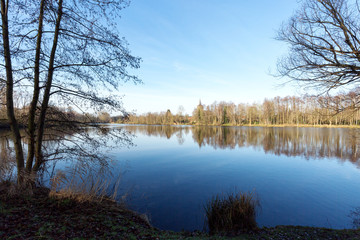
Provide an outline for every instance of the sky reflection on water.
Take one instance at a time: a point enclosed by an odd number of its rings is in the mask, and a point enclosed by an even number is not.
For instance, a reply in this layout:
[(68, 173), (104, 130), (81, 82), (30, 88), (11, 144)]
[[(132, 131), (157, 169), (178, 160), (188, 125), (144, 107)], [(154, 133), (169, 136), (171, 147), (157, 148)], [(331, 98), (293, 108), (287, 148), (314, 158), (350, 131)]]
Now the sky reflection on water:
[(360, 205), (360, 178), (358, 148), (359, 131), (354, 129), (300, 128), (197, 127), (143, 126), (121, 126), (136, 135), (134, 142), (137, 146), (127, 149), (112, 150), (111, 154), (118, 162), (120, 171), (125, 171), (122, 180), (122, 193), (126, 192), (130, 193), (129, 204), (133, 209), (149, 215), (154, 226), (164, 229), (179, 230), (187, 230), (202, 229), (204, 222), (204, 204), (214, 194), (236, 190), (245, 191), (255, 190), (260, 198), (261, 210), (257, 219), (260, 226), (291, 225), (300, 225), (342, 228), (351, 228), (350, 210)]
[[(204, 229), (204, 204), (215, 194), (233, 191), (256, 191), (260, 199), (261, 207), (257, 221), (260, 226), (291, 225), (300, 225), (339, 228), (352, 228), (352, 219), (348, 216), (356, 207), (360, 207), (360, 157), (359, 153), (360, 133), (359, 129), (315, 128), (273, 128), (251, 127), (214, 127), (109, 125), (109, 131), (114, 128), (120, 128), (133, 134), (135, 146), (113, 148), (108, 153), (115, 161), (112, 177), (122, 176), (119, 194), (119, 199), (123, 194), (128, 194), (127, 202), (131, 208), (139, 212), (148, 214), (153, 225), (161, 229), (180, 230)], [(0, 170), (8, 163), (9, 143), (5, 138), (7, 132), (0, 132)], [(72, 161), (65, 161), (57, 163), (56, 170), (65, 169)], [(114, 145), (108, 137), (109, 145)], [(90, 134), (97, 134), (89, 129)]]

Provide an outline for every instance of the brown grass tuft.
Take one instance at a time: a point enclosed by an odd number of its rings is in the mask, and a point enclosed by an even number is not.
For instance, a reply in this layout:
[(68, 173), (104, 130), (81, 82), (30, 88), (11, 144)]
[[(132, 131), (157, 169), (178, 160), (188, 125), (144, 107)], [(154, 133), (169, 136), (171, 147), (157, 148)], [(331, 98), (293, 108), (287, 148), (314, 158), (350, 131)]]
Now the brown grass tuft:
[(208, 227), (211, 234), (215, 233), (226, 232), (228, 233), (233, 232), (238, 232), (254, 230), (257, 228), (256, 217), (257, 213), (257, 209), (260, 205), (257, 197), (255, 193), (251, 192), (245, 193), (240, 192), (238, 193), (232, 193), (225, 195), (221, 195), (219, 194), (215, 196), (209, 201), (205, 207), (206, 215), (206, 222)]
[(120, 177), (115, 184), (111, 189), (110, 185), (112, 177), (106, 177), (102, 174), (95, 175), (91, 174), (83, 174), (75, 171), (69, 175), (62, 171), (58, 171), (55, 176), (51, 180), (51, 186), (49, 196), (52, 197), (59, 198), (72, 199), (81, 202), (92, 201), (101, 202), (104, 200), (108, 201), (109, 200), (115, 201), (120, 181)]

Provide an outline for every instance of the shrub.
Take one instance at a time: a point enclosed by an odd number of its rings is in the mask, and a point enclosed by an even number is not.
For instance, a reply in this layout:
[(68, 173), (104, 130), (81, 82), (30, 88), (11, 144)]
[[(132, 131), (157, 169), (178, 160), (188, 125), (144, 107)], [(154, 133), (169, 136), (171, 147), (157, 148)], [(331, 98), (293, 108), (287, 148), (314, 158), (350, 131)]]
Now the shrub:
[(229, 232), (234, 232), (255, 230), (257, 226), (256, 220), (257, 210), (260, 205), (257, 196), (254, 192), (250, 192), (246, 193), (239, 192), (237, 193), (231, 193), (226, 195), (222, 194), (215, 195), (210, 201), (208, 201), (205, 207), (206, 217), (206, 222), (210, 233)]

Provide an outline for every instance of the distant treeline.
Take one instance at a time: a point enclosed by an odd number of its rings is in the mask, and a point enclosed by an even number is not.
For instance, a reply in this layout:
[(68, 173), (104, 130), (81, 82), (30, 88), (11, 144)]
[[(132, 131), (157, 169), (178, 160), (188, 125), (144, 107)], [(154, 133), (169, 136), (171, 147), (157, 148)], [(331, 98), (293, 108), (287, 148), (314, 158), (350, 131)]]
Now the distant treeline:
[[(64, 108), (53, 106), (49, 107), (48, 123), (55, 122), (60, 119), (65, 119), (69, 121), (85, 123), (121, 123), (159, 125), (238, 125), (316, 125), (360, 125), (360, 101), (357, 92), (353, 91), (346, 94), (340, 94), (335, 96), (321, 97), (308, 96), (298, 97), (293, 96), (283, 97), (276, 97), (272, 99), (266, 99), (261, 103), (245, 104), (241, 103), (237, 105), (231, 102), (215, 102), (211, 105), (207, 105), (200, 103), (196, 106), (191, 115), (185, 114), (180, 106), (178, 113), (174, 114), (169, 109), (165, 112), (155, 113), (148, 113), (140, 115), (132, 114), (124, 116), (112, 116), (107, 112), (104, 111), (92, 114), (88, 113), (79, 113), (70, 108)], [(15, 108), (15, 112), (18, 117), (20, 125), (26, 126), (28, 117), (26, 116), (28, 106)], [(5, 108), (0, 105), (0, 127), (7, 127), (7, 120)]]
[(177, 125), (183, 124), (188, 125), (360, 125), (360, 115), (358, 103), (359, 102), (358, 95), (354, 92), (350, 92), (346, 94), (340, 94), (335, 96), (321, 97), (308, 96), (298, 97), (293, 96), (283, 97), (276, 97), (272, 99), (266, 99), (260, 104), (236, 104), (229, 102), (215, 102), (209, 106), (201, 103), (192, 111), (192, 116), (182, 114), (181, 110), (175, 115), (169, 110), (159, 113), (150, 113), (139, 115), (130, 115), (125, 118), (117, 121), (121, 123), (142, 124), (154, 124)]

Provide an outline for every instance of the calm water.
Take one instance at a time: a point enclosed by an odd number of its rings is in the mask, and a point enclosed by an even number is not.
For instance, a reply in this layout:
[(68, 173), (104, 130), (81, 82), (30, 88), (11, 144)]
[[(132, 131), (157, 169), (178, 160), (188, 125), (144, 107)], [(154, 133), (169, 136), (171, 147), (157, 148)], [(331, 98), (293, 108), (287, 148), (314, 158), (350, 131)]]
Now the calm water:
[(203, 229), (204, 213), (203, 206), (212, 195), (236, 190), (245, 191), (255, 190), (260, 198), (261, 210), (257, 219), (260, 226), (291, 225), (301, 225), (340, 228), (352, 228), (350, 211), (360, 206), (360, 168), (359, 154), (360, 131), (352, 129), (304, 128), (217, 127), (181, 127), (159, 126), (120, 126), (137, 135), (134, 139), (135, 146), (128, 149), (113, 150), (111, 154), (118, 162), (118, 169), (125, 170), (122, 181), (122, 191), (130, 193), (128, 202), (131, 207), (139, 212), (148, 214), (153, 225), (161, 229), (182, 230)]
[(181, 230), (203, 229), (204, 221), (204, 205), (214, 194), (235, 191), (256, 191), (260, 200), (261, 208), (257, 221), (260, 226), (291, 225), (300, 225), (339, 228), (352, 228), (352, 220), (349, 216), (350, 212), (360, 205), (360, 154), (359, 150), (360, 131), (355, 129), (301, 128), (222, 127), (189, 127), (111, 125), (111, 128), (122, 128), (134, 134), (133, 142), (137, 145), (127, 148), (115, 148), (108, 153), (116, 160), (113, 175), (122, 174), (119, 197), (127, 192), (129, 207), (141, 213), (146, 213), (154, 226), (162, 229)]

